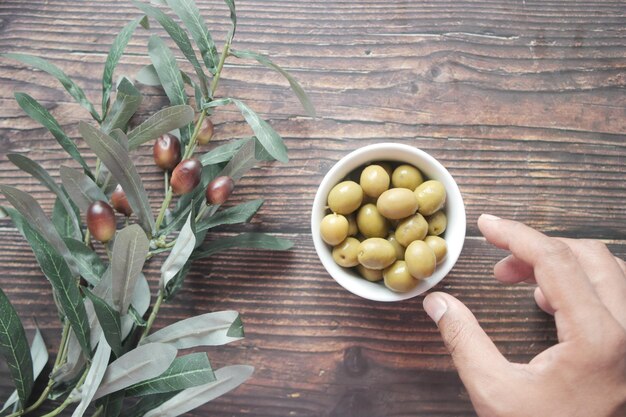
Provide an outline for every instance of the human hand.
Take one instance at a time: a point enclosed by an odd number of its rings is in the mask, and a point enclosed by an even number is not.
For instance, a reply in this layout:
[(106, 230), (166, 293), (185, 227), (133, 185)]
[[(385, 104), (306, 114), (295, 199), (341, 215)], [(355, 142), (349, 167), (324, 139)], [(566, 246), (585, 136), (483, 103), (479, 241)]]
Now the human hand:
[(512, 253), (494, 266), (495, 278), (504, 283), (536, 282), (535, 299), (539, 307), (555, 317), (559, 343), (536, 356), (527, 364), (511, 363), (504, 358), (465, 305), (450, 295), (438, 292), (429, 294), (424, 300), (424, 309), (437, 324), (478, 415), (486, 417), (626, 417), (626, 263), (611, 254), (604, 244), (597, 241), (551, 238), (523, 224), (483, 214), (478, 221), (478, 226), (488, 242)]

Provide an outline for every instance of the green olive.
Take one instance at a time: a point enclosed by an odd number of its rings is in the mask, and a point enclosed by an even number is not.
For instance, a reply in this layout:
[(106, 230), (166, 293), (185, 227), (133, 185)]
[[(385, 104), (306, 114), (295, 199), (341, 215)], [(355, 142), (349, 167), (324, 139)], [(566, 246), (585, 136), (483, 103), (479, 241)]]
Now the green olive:
[(397, 167), (393, 172), (391, 179), (393, 187), (400, 188), (405, 188), (409, 189), (413, 191), (424, 181), (421, 172), (415, 167), (411, 165), (404, 164)]
[(426, 219), (428, 223), (428, 231), (429, 235), (435, 235), (437, 236), (442, 234), (446, 230), (447, 224), (447, 218), (445, 213), (441, 210), (436, 212), (430, 216)]
[(446, 199), (446, 192), (445, 188), (441, 182), (434, 180), (429, 180), (418, 186), (415, 190), (415, 195), (417, 199), (420, 213), (425, 216), (429, 216), (439, 210), (445, 205)]
[(413, 215), (418, 208), (418, 203), (415, 194), (410, 190), (403, 188), (393, 188), (382, 193), (378, 199), (376, 204), (379, 211), (382, 215), (389, 219), (401, 219)]
[(383, 269), (393, 263), (396, 259), (395, 250), (392, 244), (384, 238), (369, 238), (360, 243), (358, 258), (360, 264), (370, 269)]
[(364, 193), (368, 196), (376, 198), (385, 191), (389, 189), (390, 179), (384, 168), (379, 165), (370, 165), (363, 170), (360, 176), (360, 184)]
[(357, 214), (356, 219), (358, 229), (366, 238), (377, 237), (384, 237), (387, 235), (389, 228), (388, 220), (380, 214), (375, 204), (366, 204), (360, 208)]
[(411, 276), (408, 269), (406, 261), (399, 260), (383, 270), (384, 283), (386, 287), (395, 292), (406, 292), (412, 290), (418, 285), (419, 281)]
[(427, 245), (432, 249), (435, 254), (436, 258), (436, 263), (439, 264), (444, 260), (447, 254), (447, 245), (446, 241), (442, 238), (438, 236), (427, 236), (424, 240)]
[(405, 254), (405, 259), (410, 275), (418, 279), (424, 279), (432, 275), (436, 267), (436, 255), (430, 246), (421, 240), (415, 240), (407, 248)]
[(402, 221), (397, 227), (395, 232), (395, 236), (398, 242), (405, 247), (406, 247), (412, 242), (416, 240), (423, 240), (426, 236), (428, 232), (428, 224), (425, 218), (420, 214), (418, 213)]
[(353, 181), (343, 181), (333, 187), (328, 196), (328, 205), (331, 211), (335, 212), (335, 213), (344, 215), (352, 213), (359, 208), (363, 199), (363, 191), (360, 185)]
[(342, 215), (332, 213), (325, 216), (320, 223), (320, 231), (322, 239), (329, 245), (336, 245), (343, 241), (348, 235), (348, 226), (349, 228), (348, 220)]
[(350, 214), (350, 215), (345, 217), (347, 218), (349, 225), (348, 232), (348, 236), (355, 236), (359, 233), (358, 227), (356, 222), (356, 218), (354, 214)]
[(359, 264), (358, 257), (358, 252), (360, 241), (352, 237), (348, 237), (338, 245), (333, 248), (332, 253), (333, 258), (337, 264), (343, 267), (353, 267)]
[(375, 282), (379, 281), (383, 279), (383, 271), (381, 270), (370, 269), (365, 267), (364, 266), (360, 264), (356, 266), (357, 272), (365, 279), (371, 282)]
[(399, 243), (395, 235), (396, 234), (392, 232), (387, 238), (388, 241), (393, 245), (396, 252), (396, 259), (399, 260), (404, 260), (404, 257), (405, 247)]

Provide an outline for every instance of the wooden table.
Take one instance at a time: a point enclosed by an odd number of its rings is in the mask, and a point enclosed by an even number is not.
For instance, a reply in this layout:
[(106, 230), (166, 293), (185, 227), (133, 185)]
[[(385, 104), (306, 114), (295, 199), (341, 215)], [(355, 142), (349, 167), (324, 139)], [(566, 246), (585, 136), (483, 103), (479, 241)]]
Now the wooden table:
[[(622, 1), (569, 2), (476, 0), (472, 1), (303, 1), (239, 0), (236, 48), (264, 51), (301, 81), (316, 106), (318, 118), (306, 118), (284, 79), (252, 61), (228, 62), (217, 95), (242, 97), (284, 136), (291, 159), (288, 164), (261, 165), (239, 182), (233, 202), (262, 198), (267, 201), (250, 226), (220, 229), (219, 233), (246, 230), (266, 231), (294, 240), (295, 246), (289, 253), (234, 250), (195, 265), (177, 299), (162, 309), (156, 327), (211, 310), (235, 309), (242, 313), (247, 336), (241, 343), (207, 350), (215, 367), (242, 362), (256, 367), (253, 378), (236, 391), (189, 414), (199, 416), (373, 416), (473, 416), (473, 409), (435, 328), (422, 309), (422, 297), (389, 305), (363, 300), (344, 291), (326, 273), (314, 252), (309, 225), (310, 207), (319, 181), (336, 160), (360, 146), (385, 141), (414, 145), (437, 157), (455, 177), (465, 200), (468, 224), (465, 246), (457, 265), (437, 288), (465, 301), (508, 359), (525, 362), (556, 341), (553, 320), (535, 307), (530, 286), (504, 287), (492, 279), (492, 267), (504, 254), (484, 242), (474, 222), (483, 211), (519, 220), (553, 235), (603, 239), (617, 256), (626, 257), (626, 3)], [(100, 99), (100, 76), (110, 43), (124, 24), (140, 13), (127, 1), (5, 0), (0, 3), (0, 51), (23, 52), (45, 57), (74, 77), (96, 104)], [(0, 152), (21, 152), (44, 165), (57, 180), (59, 166), (70, 161), (47, 132), (25, 115), (13, 99), (13, 91), (26, 91), (44, 103), (72, 138), (78, 138), (77, 121), (89, 119), (51, 77), (10, 60), (0, 59)], [(26, 242), (6, 219), (0, 221), (0, 282), (33, 336), (35, 317), (53, 357), (56, 353), (61, 330), (49, 289)], [(0, 161), (0, 183), (14, 185), (33, 194), (49, 213), (53, 195), (2, 157)], [(148, 62), (146, 31), (137, 30), (116, 74), (133, 74)], [(230, 108), (215, 114), (217, 144), (249, 133), (238, 112)], [(229, 27), (226, 5), (217, 0), (198, 2), (220, 45)], [(136, 162), (154, 199), (161, 194), (162, 183), (147, 146), (136, 153)], [(160, 90), (146, 87), (138, 121), (168, 103)], [(4, 400), (12, 388), (4, 363), (0, 369), (0, 399)], [(160, 265), (154, 261), (149, 268), (150, 281), (155, 286)], [(155, 22), (152, 31), (162, 34)]]

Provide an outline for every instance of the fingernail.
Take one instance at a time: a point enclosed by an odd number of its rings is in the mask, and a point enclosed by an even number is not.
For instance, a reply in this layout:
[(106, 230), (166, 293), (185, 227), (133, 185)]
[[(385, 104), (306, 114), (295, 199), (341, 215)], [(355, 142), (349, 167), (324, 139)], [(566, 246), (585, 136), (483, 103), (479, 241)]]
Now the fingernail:
[(491, 221), (500, 220), (500, 218), (496, 216), (489, 214), (481, 214), (480, 218), (484, 219), (485, 220)]
[(433, 321), (437, 324), (440, 320), (447, 310), (447, 305), (444, 299), (440, 295), (436, 294), (431, 294), (424, 298), (423, 306), (426, 312)]

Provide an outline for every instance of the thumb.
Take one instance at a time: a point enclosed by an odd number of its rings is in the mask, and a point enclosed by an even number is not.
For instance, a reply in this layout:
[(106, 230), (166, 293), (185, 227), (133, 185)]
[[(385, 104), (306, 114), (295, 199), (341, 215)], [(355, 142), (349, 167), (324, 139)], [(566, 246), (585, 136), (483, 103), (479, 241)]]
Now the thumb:
[(492, 341), (480, 326), (473, 314), (462, 302), (447, 294), (439, 292), (428, 294), (423, 301), (424, 308), (427, 313), (435, 322), (438, 326), (445, 344), (452, 357), (454, 363), (464, 384), (471, 396), (479, 393), (481, 389), (495, 380), (499, 380), (510, 368), (510, 364), (502, 355)]

